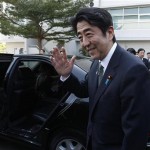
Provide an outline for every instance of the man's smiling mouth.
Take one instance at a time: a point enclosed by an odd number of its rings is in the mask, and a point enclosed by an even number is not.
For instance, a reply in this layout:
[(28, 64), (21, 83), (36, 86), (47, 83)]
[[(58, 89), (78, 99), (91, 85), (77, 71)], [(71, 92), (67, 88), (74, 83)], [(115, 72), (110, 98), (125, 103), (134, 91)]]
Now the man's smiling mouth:
[(90, 48), (88, 48), (88, 52), (94, 50), (96, 48), (94, 47)]

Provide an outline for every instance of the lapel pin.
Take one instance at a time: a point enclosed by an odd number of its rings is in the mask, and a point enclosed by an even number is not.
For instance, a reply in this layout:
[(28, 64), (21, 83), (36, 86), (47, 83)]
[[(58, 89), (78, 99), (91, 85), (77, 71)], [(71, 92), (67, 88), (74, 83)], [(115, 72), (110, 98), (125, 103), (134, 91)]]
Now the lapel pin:
[(105, 85), (107, 85), (111, 82), (112, 78), (112, 76), (110, 74), (107, 78), (106, 83), (105, 81)]

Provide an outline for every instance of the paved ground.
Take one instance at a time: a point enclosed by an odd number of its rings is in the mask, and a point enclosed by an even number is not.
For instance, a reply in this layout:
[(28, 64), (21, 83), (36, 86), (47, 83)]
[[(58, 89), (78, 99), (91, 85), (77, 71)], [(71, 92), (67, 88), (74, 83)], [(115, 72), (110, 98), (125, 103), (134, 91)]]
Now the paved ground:
[(0, 139), (0, 150), (32, 150), (34, 149), (29, 149), (29, 147), (24, 147), (26, 146), (16, 143), (18, 144), (12, 143), (14, 142), (9, 142), (5, 140)]

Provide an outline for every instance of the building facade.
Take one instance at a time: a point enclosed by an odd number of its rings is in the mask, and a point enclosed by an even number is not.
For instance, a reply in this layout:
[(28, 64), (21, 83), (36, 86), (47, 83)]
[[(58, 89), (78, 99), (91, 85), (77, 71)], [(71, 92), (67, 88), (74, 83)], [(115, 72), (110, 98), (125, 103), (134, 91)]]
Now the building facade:
[(140, 49), (138, 48), (143, 48), (147, 51), (145, 52), (150, 52), (150, 1), (148, 0), (132, 0), (134, 1), (128, 0), (124, 1), (120, 0), (95, 0), (95, 1), (98, 6), (99, 7), (107, 9), (111, 14), (113, 18), (113, 22), (115, 30), (115, 34), (118, 42), (120, 45), (126, 49), (130, 47), (134, 48), (136, 50)]
[[(145, 48), (146, 52), (150, 52), (150, 0), (128, 0), (124, 1), (122, 0), (93, 0), (95, 8), (96, 7), (98, 7), (107, 9), (111, 14), (113, 18), (113, 22), (115, 30), (115, 33), (117, 41), (120, 45), (126, 49), (130, 47), (134, 48), (136, 51), (140, 48)], [(13, 36), (6, 36), (0, 35), (0, 45), (2, 42), (2, 44), (6, 43), (6, 52), (9, 53), (13, 53), (17, 54), (24, 53), (38, 53), (38, 49), (36, 40), (30, 39), (26, 39), (21, 37)], [(69, 42), (64, 45), (69, 55), (80, 55), (80, 44), (78, 39), (76, 39)], [(44, 48), (45, 48), (47, 52), (51, 51), (56, 44), (58, 44), (54, 41), (52, 41), (45, 44), (44, 43)]]
[[(140, 48), (144, 48), (146, 52), (145, 57), (147, 52), (150, 52), (150, 0), (132, 0), (134, 1), (128, 0), (125, 1), (121, 0), (93, 0), (94, 4), (94, 7), (98, 7), (106, 9), (111, 13), (115, 30), (115, 33), (117, 41), (120, 45), (126, 49), (131, 47), (135, 49), (136, 51)], [(80, 44), (78, 39), (77, 39), (68, 43), (66, 47), (68, 53), (71, 54), (80, 55)]]

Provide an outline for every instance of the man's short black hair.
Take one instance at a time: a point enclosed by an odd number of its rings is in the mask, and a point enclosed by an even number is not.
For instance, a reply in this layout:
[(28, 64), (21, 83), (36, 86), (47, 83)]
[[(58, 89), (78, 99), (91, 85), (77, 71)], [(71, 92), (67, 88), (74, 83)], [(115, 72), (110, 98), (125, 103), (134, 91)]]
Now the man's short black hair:
[(137, 52), (139, 53), (140, 51), (144, 51), (144, 52), (146, 51), (142, 48), (139, 48)]
[(136, 55), (136, 52), (134, 48), (128, 48), (127, 51), (135, 55)]
[[(97, 27), (101, 30), (104, 35), (106, 35), (106, 32), (110, 26), (113, 26), (113, 22), (112, 17), (108, 11), (102, 8), (90, 7), (86, 7), (88, 8), (83, 8), (79, 10), (79, 11), (75, 16), (71, 18), (71, 24), (73, 28), (73, 29), (77, 34), (77, 23), (81, 21), (85, 21), (89, 23), (89, 24)], [(117, 41), (116, 40), (115, 35), (113, 38), (113, 42)]]

